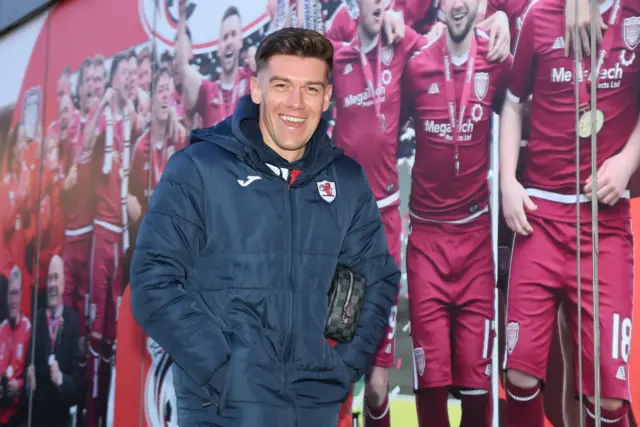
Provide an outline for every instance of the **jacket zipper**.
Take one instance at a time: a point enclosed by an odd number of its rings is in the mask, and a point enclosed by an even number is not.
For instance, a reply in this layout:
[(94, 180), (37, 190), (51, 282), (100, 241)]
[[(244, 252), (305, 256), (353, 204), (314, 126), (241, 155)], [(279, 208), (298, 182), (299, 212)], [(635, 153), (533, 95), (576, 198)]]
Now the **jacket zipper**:
[(290, 307), (288, 321), (283, 347), (283, 391), (286, 391), (287, 385), (287, 372), (291, 350), (291, 341), (294, 306), (293, 286), (291, 279), (293, 257), (294, 231), (293, 233), (294, 224), (293, 193), (289, 184), (286, 190), (286, 194), (289, 223), (288, 225), (289, 243), (289, 247), (287, 253), (287, 279), (291, 293)]

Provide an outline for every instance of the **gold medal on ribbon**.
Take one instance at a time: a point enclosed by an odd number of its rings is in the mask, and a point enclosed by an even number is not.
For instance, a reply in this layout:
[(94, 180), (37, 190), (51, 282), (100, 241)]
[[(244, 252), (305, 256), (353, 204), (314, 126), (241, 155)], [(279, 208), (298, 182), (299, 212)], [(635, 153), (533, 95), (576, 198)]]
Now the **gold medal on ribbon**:
[[(581, 138), (587, 138), (591, 136), (592, 132), (592, 114), (593, 114), (591, 110), (586, 110), (582, 115), (579, 120), (578, 133)], [(604, 113), (600, 110), (595, 110), (596, 130), (596, 135), (602, 129), (604, 122)]]

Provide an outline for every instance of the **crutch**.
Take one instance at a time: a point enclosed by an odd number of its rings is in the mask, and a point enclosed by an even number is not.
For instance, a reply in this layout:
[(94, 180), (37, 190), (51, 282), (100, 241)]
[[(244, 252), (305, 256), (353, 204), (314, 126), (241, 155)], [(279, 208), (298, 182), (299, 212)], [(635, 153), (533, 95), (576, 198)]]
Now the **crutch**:
[[(601, 387), (600, 364), (600, 326), (599, 321), (600, 317), (599, 294), (599, 240), (598, 217), (597, 182), (597, 120), (596, 116), (597, 106), (597, 65), (599, 61), (595, 34), (597, 30), (596, 17), (599, 12), (598, 0), (591, 0), (590, 4), (591, 10), (590, 37), (591, 63), (590, 69), (591, 91), (591, 163), (592, 187), (591, 191), (592, 207), (591, 213), (592, 233), (592, 259), (593, 293), (594, 343), (594, 385), (595, 427), (601, 427)], [(582, 372), (580, 372), (580, 380), (582, 380)]]
[[(593, 327), (594, 349), (594, 391), (595, 421), (596, 427), (601, 427), (600, 346), (598, 259), (599, 253), (597, 183), (597, 120), (596, 116), (597, 106), (597, 69), (598, 53), (595, 34), (597, 29), (595, 16), (599, 13), (597, 0), (590, 0), (591, 15), (590, 48), (592, 53), (591, 57), (590, 72), (591, 89), (590, 98), (590, 111), (586, 113), (591, 115), (591, 168), (592, 184), (591, 195), (592, 255), (593, 297), (593, 313), (594, 323)], [(578, 131), (580, 118), (580, 112), (578, 85), (579, 79), (584, 78), (578, 48), (573, 50), (575, 55), (575, 111), (576, 177), (576, 228), (577, 290), (578, 308), (577, 312), (578, 346), (579, 400), (580, 407), (579, 416), (580, 427), (584, 427), (583, 369), (582, 346), (582, 301), (580, 204), (581, 189), (580, 180), (580, 139)], [(574, 22), (578, 23), (579, 13), (579, 3), (576, 3)], [(578, 29), (576, 25), (573, 39), (576, 44), (580, 39)]]
[(492, 328), (494, 334), (494, 338), (491, 359), (492, 422), (492, 427), (499, 427), (499, 350), (498, 346), (499, 340), (500, 325), (499, 312), (499, 291), (497, 286), (498, 274), (498, 236), (499, 216), (500, 212), (499, 205), (499, 173), (498, 169), (499, 161), (499, 115), (493, 112), (491, 154), (489, 178), (490, 182), (490, 205), (491, 209), (492, 249), (495, 287), (494, 288), (494, 316)]

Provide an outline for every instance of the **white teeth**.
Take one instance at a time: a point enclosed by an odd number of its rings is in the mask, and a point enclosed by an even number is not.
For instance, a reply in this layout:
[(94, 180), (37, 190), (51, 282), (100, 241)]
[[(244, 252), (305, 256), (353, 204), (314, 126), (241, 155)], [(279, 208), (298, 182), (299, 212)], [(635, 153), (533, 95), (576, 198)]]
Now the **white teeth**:
[(305, 121), (307, 119), (295, 117), (283, 115), (280, 115), (280, 116), (283, 120), (295, 123), (301, 123)]

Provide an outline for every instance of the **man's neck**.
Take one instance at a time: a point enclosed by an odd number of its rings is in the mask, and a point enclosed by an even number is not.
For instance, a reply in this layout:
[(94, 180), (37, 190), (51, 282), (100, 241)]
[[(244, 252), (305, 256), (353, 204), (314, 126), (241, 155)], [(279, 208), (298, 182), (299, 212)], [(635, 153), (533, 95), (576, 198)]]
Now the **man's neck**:
[(471, 29), (466, 36), (462, 41), (458, 43), (453, 40), (448, 31), (446, 31), (446, 38), (447, 48), (451, 56), (461, 57), (465, 55), (469, 52), (473, 35), (473, 29)]
[(49, 308), (49, 312), (51, 316), (55, 316), (60, 312), (61, 306), (62, 305), (58, 304), (56, 305), (50, 305)]
[(127, 104), (127, 100), (124, 98), (118, 95), (117, 97), (116, 95), (116, 101), (114, 104), (114, 113), (117, 114), (122, 114)]
[(231, 71), (227, 74), (224, 70), (220, 76), (220, 82), (224, 85), (231, 85), (235, 83), (235, 80), (238, 73), (238, 68), (239, 68), (238, 64), (235, 64)]
[(151, 120), (151, 130), (150, 128), (151, 136), (151, 143), (154, 144), (161, 141), (163, 142), (166, 140), (167, 132), (167, 120)]
[(366, 53), (373, 49), (373, 48), (378, 42), (379, 37), (379, 33), (372, 35), (366, 32), (360, 24), (358, 27), (358, 37), (360, 48), (364, 53)]

